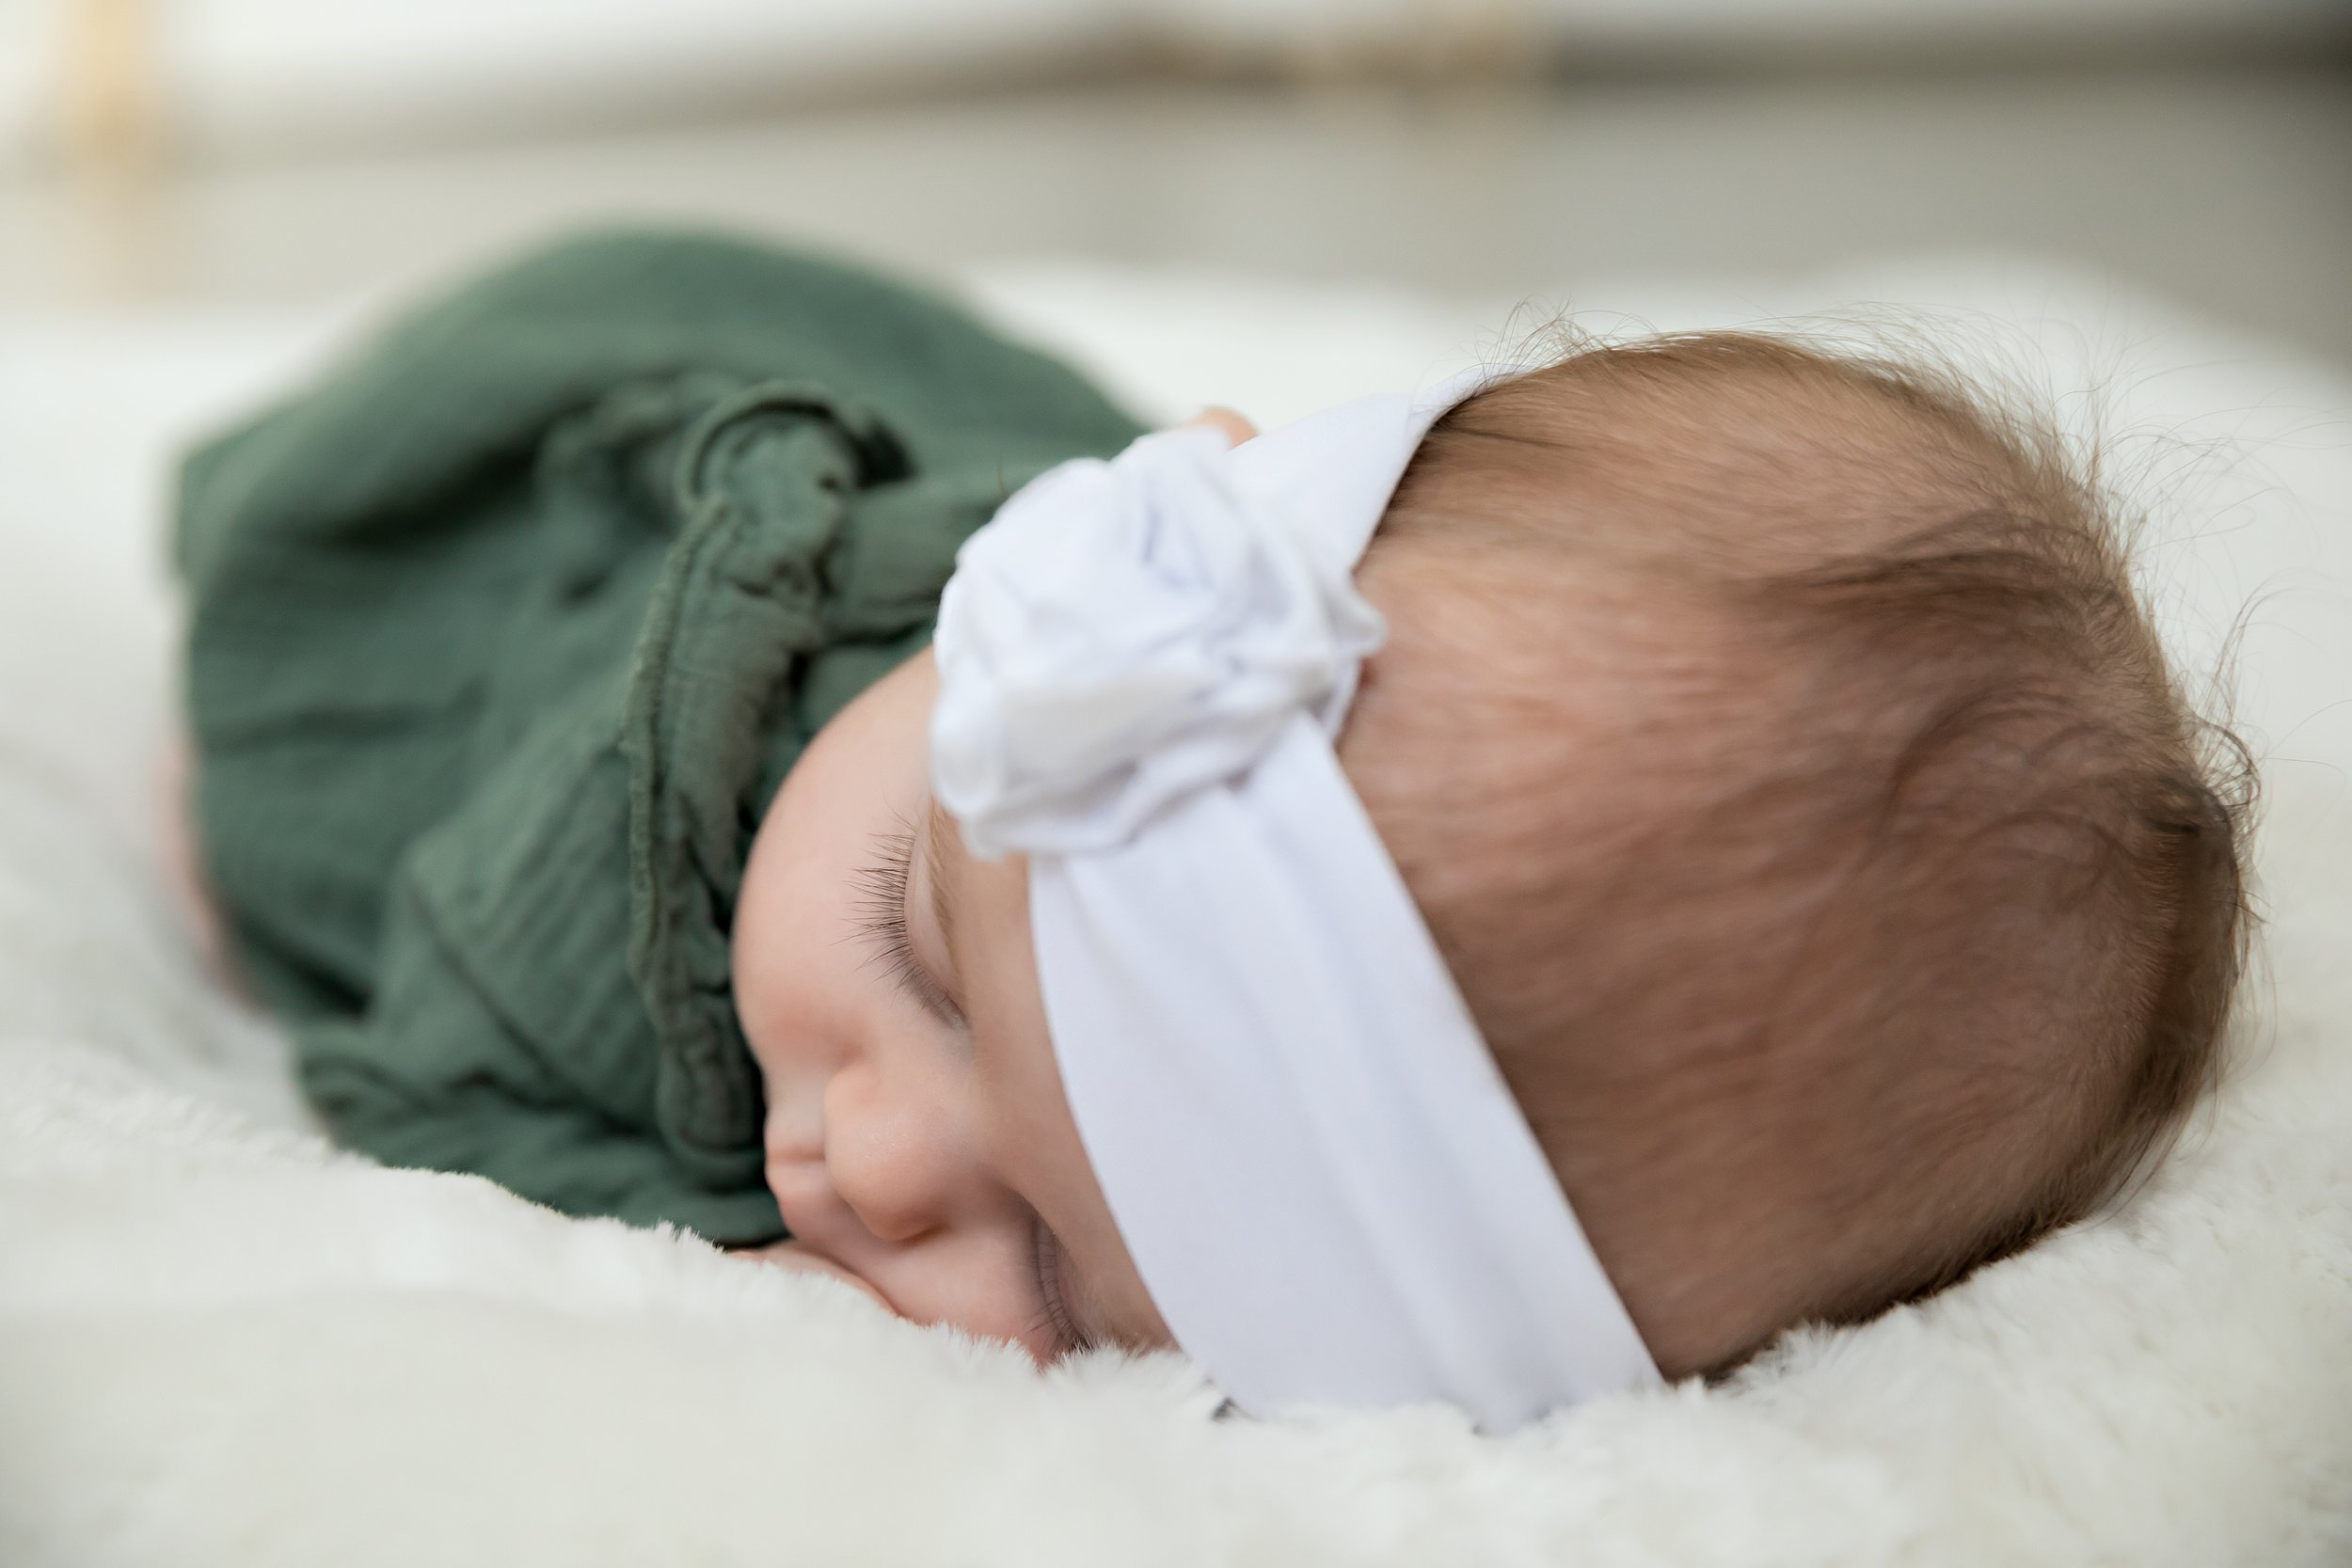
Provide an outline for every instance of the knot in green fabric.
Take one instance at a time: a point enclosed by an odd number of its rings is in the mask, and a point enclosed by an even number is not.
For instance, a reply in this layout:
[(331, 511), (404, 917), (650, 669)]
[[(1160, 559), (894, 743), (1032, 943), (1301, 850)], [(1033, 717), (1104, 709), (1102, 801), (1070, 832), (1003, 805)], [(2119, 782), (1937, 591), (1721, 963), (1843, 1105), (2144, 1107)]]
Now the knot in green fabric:
[(745, 806), (761, 771), (760, 716), (776, 692), (788, 689), (796, 663), (826, 645), (827, 562), (850, 525), (859, 491), (909, 476), (906, 453), (870, 408), (832, 401), (817, 389), (778, 382), (752, 385), (719, 400), (696, 420), (678, 447), (674, 495), (682, 528), (659, 578), (632, 662), (620, 746), (629, 764), (630, 972), (645, 1000), (660, 1047), (656, 1106), (677, 1158), (699, 1180), (717, 1187), (758, 1178), (760, 1085), (731, 1000), (729, 935), (751, 822)]

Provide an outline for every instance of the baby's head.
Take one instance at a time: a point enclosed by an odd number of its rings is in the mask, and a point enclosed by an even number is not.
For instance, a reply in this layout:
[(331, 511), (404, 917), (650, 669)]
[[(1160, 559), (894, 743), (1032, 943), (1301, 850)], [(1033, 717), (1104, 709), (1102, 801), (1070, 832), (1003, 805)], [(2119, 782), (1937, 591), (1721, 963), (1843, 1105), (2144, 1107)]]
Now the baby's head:
[[(1416, 453), (1354, 578), (1389, 622), (1337, 745), (1339, 758), (1624, 1308), (1667, 1375), (1721, 1368), (1794, 1323), (1867, 1318), (2089, 1212), (2165, 1138), (2208, 1075), (2244, 942), (2234, 809), (2213, 784), (2095, 499), (2045, 438), (1935, 378), (1750, 337), (1707, 336), (1587, 350), (1486, 389), (1441, 419)], [(1022, 1341), (1042, 1356), (1092, 1340), (1170, 1343), (1072, 1115), (1042, 999), (1023, 857), (977, 858), (930, 796), (926, 736), (937, 683), (927, 655), (876, 686), (818, 736), (762, 824), (737, 913), (734, 990), (769, 1088), (769, 1177), (800, 1255), (850, 1274), (903, 1314)]]
[(2127, 579), (2116, 532), (2050, 438), (1935, 376), (1747, 336), (1706, 335), (1586, 350), (1460, 405), (1424, 439), (1359, 575), (1392, 626), (1341, 752), (1590, 1239), (1661, 1366), (1672, 1374), (1725, 1365), (1793, 1323), (1853, 1321), (1937, 1288), (2090, 1211), (2167, 1137), (2210, 1073), (2243, 942), (2236, 812), (2215, 784)]

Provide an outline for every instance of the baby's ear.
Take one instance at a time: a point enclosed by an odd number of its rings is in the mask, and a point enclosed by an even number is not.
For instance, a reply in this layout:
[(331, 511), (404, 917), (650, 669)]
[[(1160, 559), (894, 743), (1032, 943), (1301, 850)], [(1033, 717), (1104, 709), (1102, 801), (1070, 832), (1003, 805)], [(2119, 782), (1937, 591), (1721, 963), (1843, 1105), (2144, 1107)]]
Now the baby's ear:
[(1260, 434), (1257, 426), (1248, 418), (1237, 411), (1221, 405), (1212, 405), (1204, 408), (1184, 422), (1184, 427), (1203, 426), (1216, 429), (1224, 434), (1231, 445), (1237, 446), (1254, 438)]

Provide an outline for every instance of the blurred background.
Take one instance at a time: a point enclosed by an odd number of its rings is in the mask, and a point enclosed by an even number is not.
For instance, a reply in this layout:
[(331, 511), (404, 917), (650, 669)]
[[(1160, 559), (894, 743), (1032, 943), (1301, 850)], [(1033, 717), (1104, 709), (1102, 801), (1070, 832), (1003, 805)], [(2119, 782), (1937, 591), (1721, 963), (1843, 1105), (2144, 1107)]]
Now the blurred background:
[(1963, 251), (2031, 256), (2106, 271), (2332, 356), (2352, 356), (2352, 0), (0, 0), (0, 307), (276, 304), (370, 294), (570, 223), (611, 217), (680, 217), (791, 234), (934, 275), (1047, 258), (1508, 296), (1593, 277), (1795, 275), (1857, 256)]

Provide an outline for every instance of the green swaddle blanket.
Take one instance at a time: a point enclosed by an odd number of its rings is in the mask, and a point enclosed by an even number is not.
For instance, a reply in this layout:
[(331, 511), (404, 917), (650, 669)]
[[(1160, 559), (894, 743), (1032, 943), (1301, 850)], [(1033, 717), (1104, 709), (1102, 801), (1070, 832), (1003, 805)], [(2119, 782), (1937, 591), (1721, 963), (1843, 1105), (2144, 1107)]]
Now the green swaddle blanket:
[(851, 269), (727, 239), (629, 233), (572, 242), (500, 271), (410, 316), (306, 392), (192, 455), (182, 473), (177, 558), (192, 608), (185, 688), (197, 756), (196, 821), (207, 869), (250, 984), (292, 1026), (305, 1088), (341, 1139), (389, 1163), (480, 1173), (564, 1212), (677, 1224), (728, 1244), (783, 1234), (762, 1176), (760, 1085), (731, 1006), (728, 934), (744, 857), (768, 800), (812, 735), (860, 690), (924, 643), (957, 546), (1019, 484), (1058, 460), (1118, 451), (1140, 428), (1066, 367), (1002, 340), (953, 307)]

